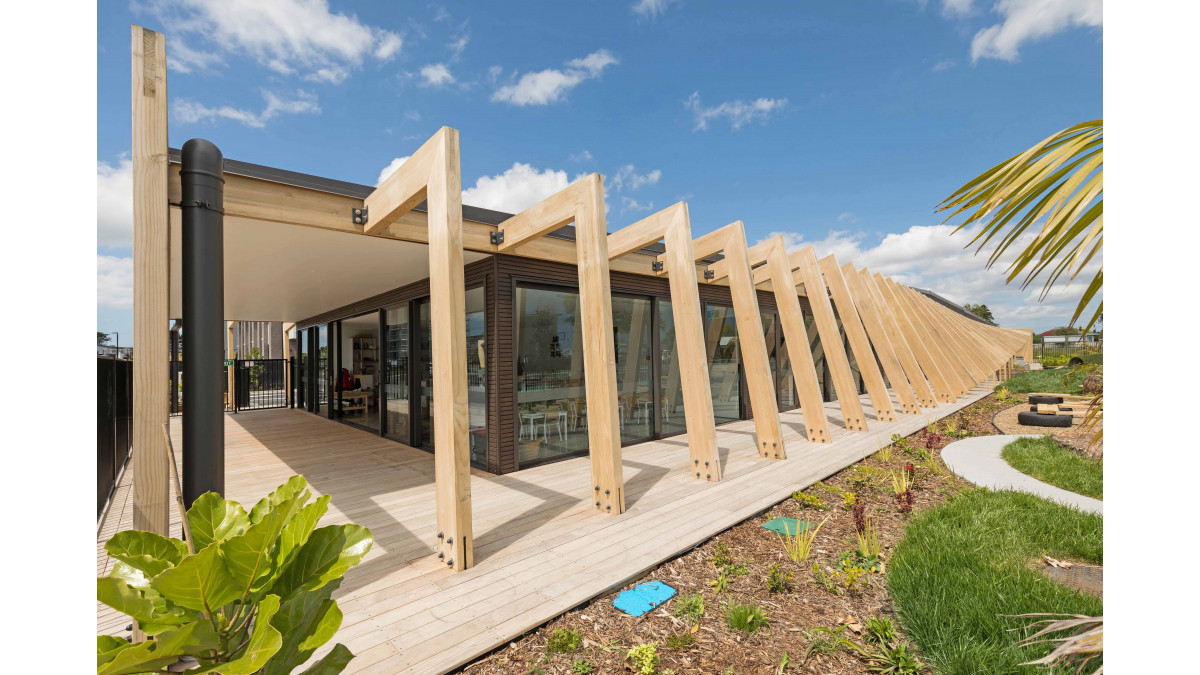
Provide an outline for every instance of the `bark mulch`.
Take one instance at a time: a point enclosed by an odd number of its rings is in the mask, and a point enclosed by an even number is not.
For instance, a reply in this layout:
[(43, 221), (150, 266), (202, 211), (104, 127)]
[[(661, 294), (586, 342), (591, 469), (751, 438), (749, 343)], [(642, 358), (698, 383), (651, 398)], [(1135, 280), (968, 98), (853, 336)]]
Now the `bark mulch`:
[[(856, 548), (854, 519), (847, 492), (864, 505), (880, 537), (884, 566), (912, 514), (902, 512), (893, 493), (891, 474), (903, 471), (907, 463), (916, 467), (913, 511), (932, 508), (968, 485), (953, 476), (940, 459), (940, 449), (964, 436), (997, 434), (991, 419), (1000, 406), (991, 395), (936, 424), (934, 434), (924, 429), (891, 447), (890, 462), (876, 454), (803, 491), (824, 500), (828, 511), (803, 506), (789, 498), (757, 516), (739, 524), (623, 586), (620, 591), (652, 578), (676, 588), (678, 596), (636, 619), (612, 607), (616, 591), (590, 601), (454, 672), (464, 673), (623, 673), (632, 669), (625, 656), (632, 646), (657, 642), (658, 673), (779, 673), (785, 652), (790, 663), (785, 673), (867, 673), (868, 662), (845, 650), (804, 655), (822, 633), (807, 634), (817, 627), (842, 628), (841, 636), (863, 645), (864, 621), (875, 616), (894, 617), (883, 574), (869, 574), (865, 586), (831, 592), (817, 583), (813, 563), (832, 574), (840, 554)], [(774, 517), (791, 517), (814, 524), (823, 522), (809, 560), (796, 564), (785, 555), (779, 536), (761, 526)], [(723, 607), (734, 602), (755, 604), (767, 612), (770, 625), (749, 634), (727, 628)], [(704, 614), (697, 625), (671, 615), (681, 597), (695, 592), (704, 595)], [(547, 654), (547, 642), (560, 629), (577, 631), (581, 638), (575, 652)], [(711, 584), (720, 574), (712, 559), (720, 546), (727, 550), (734, 566), (725, 592), (718, 593)], [(788, 592), (769, 592), (766, 581), (773, 565), (791, 576)]]

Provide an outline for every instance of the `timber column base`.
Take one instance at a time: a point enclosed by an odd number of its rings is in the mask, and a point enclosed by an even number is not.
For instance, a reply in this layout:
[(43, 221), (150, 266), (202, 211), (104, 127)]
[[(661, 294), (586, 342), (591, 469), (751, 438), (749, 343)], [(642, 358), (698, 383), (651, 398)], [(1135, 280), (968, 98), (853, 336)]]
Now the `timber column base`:
[(623, 487), (619, 486), (611, 486), (606, 487), (597, 484), (593, 486), (594, 508), (602, 513), (615, 514), (619, 514), (624, 512), (625, 504), (623, 493)]
[(704, 460), (701, 466), (701, 459), (693, 459), (692, 473), (694, 474), (694, 478), (708, 482), (719, 482), (722, 478), (720, 469), (719, 460), (715, 459), (709, 460)]

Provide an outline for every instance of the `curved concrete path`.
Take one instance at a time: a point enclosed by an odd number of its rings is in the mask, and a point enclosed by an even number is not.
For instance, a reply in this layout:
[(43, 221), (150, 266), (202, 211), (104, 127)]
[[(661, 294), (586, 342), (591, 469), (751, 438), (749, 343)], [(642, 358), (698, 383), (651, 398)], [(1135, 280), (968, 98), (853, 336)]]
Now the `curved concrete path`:
[(1004, 446), (1020, 438), (1039, 438), (1041, 435), (994, 435), (969, 438), (957, 441), (943, 448), (941, 455), (944, 462), (957, 475), (978, 486), (999, 490), (1009, 489), (1029, 493), (1065, 505), (1077, 508), (1081, 511), (1103, 515), (1103, 501), (1068, 491), (1038, 480), (1015, 469), (1004, 460), (1001, 453)]

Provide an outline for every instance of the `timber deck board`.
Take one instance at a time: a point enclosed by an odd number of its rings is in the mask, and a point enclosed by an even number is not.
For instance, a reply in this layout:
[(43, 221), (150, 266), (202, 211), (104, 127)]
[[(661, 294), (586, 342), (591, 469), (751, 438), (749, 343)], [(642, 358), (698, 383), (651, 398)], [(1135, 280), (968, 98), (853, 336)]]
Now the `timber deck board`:
[[(226, 495), (248, 507), (296, 472), (305, 475), (315, 495), (332, 494), (329, 510), (319, 525), (354, 522), (371, 528), (376, 544), (361, 564), (351, 570), (335, 596), (345, 616), (338, 634), (318, 655), (342, 641), (356, 654), (346, 673), (439, 673), (449, 671), (596, 596), (622, 586), (648, 570), (876, 451), (896, 433), (906, 435), (985, 396), (991, 389), (979, 385), (964, 397), (889, 423), (877, 421), (867, 396), (860, 397), (869, 428), (865, 433), (845, 430), (837, 402), (823, 404), (833, 443), (809, 443), (802, 434), (803, 414), (798, 410), (781, 413), (787, 460), (759, 458), (754, 443), (752, 419), (731, 423), (716, 429), (725, 480), (715, 483), (695, 480), (684, 435), (623, 448), (627, 512), (616, 517), (596, 512), (591, 502), (588, 457), (578, 457), (501, 476), (472, 471), (476, 567), (454, 575), (435, 556), (436, 521), (432, 455), (299, 410), (255, 411), (226, 416)], [(97, 574), (107, 574), (112, 565), (102, 546), (116, 531), (132, 527), (131, 470), (126, 471), (115, 493), (110, 513), (97, 530)], [(98, 603), (98, 633), (124, 635), (129, 618)], [(172, 436), (180, 448), (180, 418), (172, 418)], [(180, 521), (172, 509), (171, 534), (179, 537)]]

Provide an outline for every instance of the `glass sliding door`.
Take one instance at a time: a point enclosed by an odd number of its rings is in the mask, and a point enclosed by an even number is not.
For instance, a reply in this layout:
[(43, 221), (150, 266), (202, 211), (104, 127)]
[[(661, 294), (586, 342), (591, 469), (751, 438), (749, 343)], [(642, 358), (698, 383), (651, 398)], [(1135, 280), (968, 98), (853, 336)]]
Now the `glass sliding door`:
[(338, 361), (341, 369), (337, 374), (340, 408), (340, 419), (376, 433), (380, 430), (379, 397), (379, 363), (381, 346), (379, 339), (379, 311), (338, 322)]
[(297, 330), (297, 355), (296, 400), (296, 408), (309, 409), (307, 394), (309, 382), (309, 364), (308, 351), (310, 343), (308, 329)]
[(518, 284), (515, 301), (516, 392), (515, 413), (518, 429), (518, 466), (528, 466), (567, 455), (584, 453), (588, 448), (587, 426), (588, 422), (585, 387), (581, 325), (578, 314), (579, 295), (573, 290)]
[(741, 416), (740, 395), (740, 357), (734, 311), (732, 307), (708, 305), (705, 311), (706, 322), (705, 329), (707, 354), (715, 420), (717, 424), (739, 420)]
[(667, 300), (658, 300), (659, 334), (660, 383), (659, 394), (662, 401), (661, 409), (661, 435), (666, 436), (686, 432), (685, 410), (681, 385), (680, 364), (676, 340), (675, 325), (671, 301)]
[(319, 413), (332, 418), (332, 411), (328, 408), (330, 390), (333, 384), (332, 373), (333, 364), (330, 359), (328, 340), (328, 326), (322, 325), (317, 328), (317, 337), (316, 341), (317, 353), (317, 397), (316, 405)]
[(434, 450), (434, 406), (431, 321), (431, 305), (429, 299), (416, 302), (417, 328), (417, 351), (415, 361), (417, 365), (415, 394), (416, 406), (415, 414), (416, 420), (416, 436), (414, 440), (414, 446), (430, 451)]
[(468, 423), (471, 465), (480, 468), (486, 468), (486, 458), (488, 443), (488, 398), (486, 368), (487, 364), (486, 351), (486, 298), (485, 287), (481, 285), (466, 290), (465, 298), (466, 314), (466, 354), (468, 389)]
[(615, 350), (618, 400), (618, 413), (620, 421), (622, 443), (650, 439), (653, 434), (653, 419), (656, 414), (652, 381), (653, 364), (651, 360), (652, 338), (652, 319), (650, 298), (612, 296), (612, 309)]
[(383, 371), (383, 396), (385, 411), (384, 427), (386, 436), (407, 445), (412, 445), (411, 407), (411, 388), (409, 308), (408, 303), (385, 310), (385, 330)]

